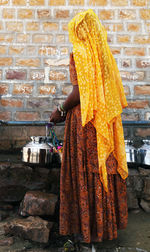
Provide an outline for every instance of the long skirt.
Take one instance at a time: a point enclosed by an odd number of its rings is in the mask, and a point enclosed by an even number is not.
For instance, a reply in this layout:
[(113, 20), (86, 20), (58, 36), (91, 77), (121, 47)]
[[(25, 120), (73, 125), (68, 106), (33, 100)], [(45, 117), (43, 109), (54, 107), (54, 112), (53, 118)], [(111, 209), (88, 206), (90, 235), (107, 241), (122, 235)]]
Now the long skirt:
[(61, 167), (60, 184), (60, 222), (59, 231), (61, 235), (81, 234), (84, 242), (88, 243), (93, 242), (100, 242), (104, 240), (111, 240), (117, 238), (117, 229), (123, 229), (127, 227), (128, 213), (127, 202), (126, 183), (117, 172), (117, 162), (112, 153), (109, 156), (106, 163), (108, 178), (108, 192), (105, 191), (99, 177), (97, 151), (96, 132), (94, 127), (90, 121), (84, 128), (81, 124), (81, 120), (80, 105), (78, 105), (68, 112), (66, 119), (63, 153), (62, 163)]

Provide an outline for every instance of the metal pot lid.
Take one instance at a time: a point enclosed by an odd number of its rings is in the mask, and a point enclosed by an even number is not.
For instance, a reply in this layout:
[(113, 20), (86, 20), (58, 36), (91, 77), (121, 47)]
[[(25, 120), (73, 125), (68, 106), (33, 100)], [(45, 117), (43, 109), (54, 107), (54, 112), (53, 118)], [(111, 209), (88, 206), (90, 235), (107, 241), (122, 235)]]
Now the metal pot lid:
[(31, 136), (31, 138), (32, 142), (37, 143), (41, 143), (46, 141), (46, 137), (42, 136)]
[(25, 148), (29, 148), (44, 149), (50, 149), (51, 146), (48, 144), (47, 145), (46, 138), (47, 137), (39, 136), (31, 136), (31, 139), (32, 141), (26, 144), (23, 148), (23, 149)]

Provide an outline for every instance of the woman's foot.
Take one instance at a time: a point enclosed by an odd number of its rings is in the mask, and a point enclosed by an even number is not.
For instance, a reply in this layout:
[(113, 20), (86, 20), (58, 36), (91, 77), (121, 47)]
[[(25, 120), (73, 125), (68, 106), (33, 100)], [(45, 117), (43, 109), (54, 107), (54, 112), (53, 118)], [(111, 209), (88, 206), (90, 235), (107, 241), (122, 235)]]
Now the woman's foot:
[(94, 244), (92, 244), (92, 252), (96, 252), (96, 250)]

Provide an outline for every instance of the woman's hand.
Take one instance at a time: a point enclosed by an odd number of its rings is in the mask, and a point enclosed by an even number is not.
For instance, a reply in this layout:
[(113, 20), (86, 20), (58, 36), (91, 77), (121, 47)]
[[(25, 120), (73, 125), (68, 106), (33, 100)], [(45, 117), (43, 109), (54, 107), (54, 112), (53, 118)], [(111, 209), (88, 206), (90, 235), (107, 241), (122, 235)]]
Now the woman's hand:
[(65, 121), (65, 115), (63, 118), (60, 113), (56, 108), (52, 113), (50, 117), (50, 122), (53, 122), (54, 124)]
[[(63, 104), (64, 111), (67, 111), (71, 109), (79, 104), (80, 104), (80, 98), (78, 85), (74, 85), (73, 88), (73, 89), (69, 96), (68, 96)], [(66, 117), (67, 116), (63, 116), (62, 118), (60, 111), (57, 109), (55, 109), (52, 113), (50, 117), (50, 122), (53, 122), (54, 124), (65, 121)]]

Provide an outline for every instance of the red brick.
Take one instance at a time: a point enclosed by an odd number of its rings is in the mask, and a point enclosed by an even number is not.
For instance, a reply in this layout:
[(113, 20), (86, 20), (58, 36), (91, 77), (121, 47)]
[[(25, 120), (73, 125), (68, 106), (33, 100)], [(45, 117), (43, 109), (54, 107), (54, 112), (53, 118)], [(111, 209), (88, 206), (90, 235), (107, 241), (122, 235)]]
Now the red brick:
[(0, 120), (4, 120), (5, 121), (6, 120), (7, 121), (11, 120), (11, 112), (6, 111), (4, 112), (1, 111), (0, 114)]
[(140, 17), (145, 20), (150, 20), (150, 9), (146, 8), (148, 9), (144, 9), (140, 10)]
[(113, 29), (114, 33), (116, 31), (123, 31), (123, 24), (115, 24), (113, 25)]
[(7, 107), (22, 107), (23, 105), (23, 101), (18, 99), (19, 100), (15, 99), (1, 99), (0, 102), (2, 106)]
[(107, 4), (107, 0), (89, 0), (89, 5), (98, 6), (106, 6)]
[(21, 80), (25, 80), (27, 76), (27, 74), (26, 70), (8, 70), (6, 73), (6, 79), (12, 79), (10, 80), (16, 79)]
[(0, 36), (0, 42), (4, 42), (9, 43), (13, 42), (14, 38), (14, 34), (5, 34), (1, 33)]
[(58, 30), (59, 26), (59, 24), (58, 23), (50, 22), (45, 22), (44, 21), (43, 26), (44, 31), (54, 31)]
[(30, 2), (29, 2), (31, 6), (33, 6), (44, 5), (45, 4), (44, 0), (30, 0)]
[(13, 90), (13, 94), (31, 94), (33, 90), (33, 86), (29, 84), (15, 84)]
[(53, 36), (49, 34), (36, 34), (34, 35), (33, 36), (33, 43), (41, 43), (39, 44), (43, 43), (47, 43), (48, 44), (52, 42)]
[(32, 70), (30, 73), (30, 79), (33, 80), (44, 80), (45, 76), (44, 70)]
[(136, 18), (136, 11), (134, 10), (129, 10), (123, 9), (125, 10), (122, 9), (119, 13), (119, 18), (124, 19), (126, 19), (131, 20)]
[(149, 101), (145, 100), (136, 100), (132, 101), (128, 101), (128, 108), (133, 108), (140, 109), (144, 108), (142, 109), (147, 108), (149, 107)]
[(14, 9), (10, 9), (6, 8), (8, 9), (3, 9), (3, 18), (10, 19), (15, 18), (15, 14)]
[(69, 10), (56, 10), (55, 17), (61, 19), (69, 18), (70, 14), (69, 15)]
[(33, 19), (34, 17), (34, 11), (30, 9), (18, 9), (18, 18), (21, 19)]
[(102, 20), (109, 20), (110, 18), (110, 20), (114, 19), (114, 11), (112, 10), (100, 10), (99, 13), (99, 18)]
[(16, 120), (25, 121), (35, 121), (40, 119), (40, 117), (38, 113), (36, 112), (16, 112)]
[(146, 95), (150, 96), (150, 85), (138, 85), (134, 87), (135, 96), (136, 95)]
[(57, 53), (57, 48), (55, 47), (47, 46), (43, 46), (39, 48), (39, 54), (42, 55), (56, 55)]
[(0, 66), (8, 66), (12, 65), (12, 61), (13, 63), (12, 58), (0, 58)]
[(0, 82), (0, 95), (3, 95), (8, 93), (9, 86), (7, 85), (9, 84), (1, 84)]
[(26, 26), (26, 30), (29, 31), (38, 31), (39, 29), (39, 23), (37, 22), (28, 22)]
[(52, 6), (56, 6), (65, 5), (66, 0), (49, 0), (49, 5)]
[[(84, 0), (69, 0), (69, 5), (76, 5), (74, 6), (78, 5), (82, 5), (83, 7), (84, 3)], [(103, 0), (103, 1), (104, 1), (105, 0)]]
[(133, 81), (143, 80), (144, 78), (144, 72), (130, 72), (120, 71), (121, 76), (122, 80), (126, 80)]
[(37, 15), (39, 19), (47, 19), (51, 17), (51, 13), (50, 10), (44, 9), (40, 10), (37, 10)]
[(1, 0), (0, 3), (0, 5), (5, 5), (9, 3), (9, 0)]
[(0, 52), (1, 56), (2, 54), (6, 54), (6, 46), (0, 46)]
[(29, 34), (19, 33), (21, 34), (17, 34), (17, 42), (21, 43), (25, 43), (29, 42), (30, 37)]
[(146, 6), (148, 4), (147, 0), (132, 0), (132, 4), (135, 6)]
[(12, 1), (13, 5), (22, 5), (20, 6), (26, 5), (26, 0), (14, 0)]
[(136, 66), (140, 68), (145, 68), (150, 67), (150, 59), (144, 59), (142, 60), (136, 60)]
[(50, 75), (49, 76), (50, 80), (67, 80), (67, 73), (63, 71), (50, 71)]
[(138, 44), (150, 44), (150, 36), (135, 36), (134, 38), (134, 42)]
[(129, 56), (145, 56), (145, 48), (139, 48), (133, 47), (131, 48), (125, 48), (125, 54)]
[(69, 66), (69, 56), (68, 58), (60, 59), (56, 60), (58, 59), (45, 59), (44, 63), (49, 66), (58, 67), (62, 66), (63, 67)]
[(122, 120), (127, 121), (138, 121), (139, 119), (139, 114), (137, 113), (123, 113), (122, 116)]
[(116, 48), (110, 47), (110, 49), (113, 55), (120, 54), (121, 53), (121, 49), (120, 48)]
[(126, 35), (118, 35), (117, 37), (117, 41), (120, 43), (128, 43), (130, 40), (130, 36)]
[(16, 59), (16, 66), (25, 66), (32, 67), (36, 67), (40, 66), (40, 60), (38, 58), (34, 59), (31, 58), (27, 59), (22, 59), (18, 58), (20, 59)]
[(17, 55), (22, 54), (24, 53), (24, 51), (25, 48), (24, 47), (14, 46), (10, 46), (9, 49), (9, 53), (10, 55), (19, 54)]
[(132, 23), (128, 24), (127, 28), (128, 26), (128, 31), (137, 32), (140, 30), (140, 24), (135, 23)]
[(126, 0), (111, 0), (113, 6), (127, 6), (128, 5), (128, 1)]
[(131, 65), (131, 60), (129, 59), (123, 59), (122, 62), (122, 67), (130, 67)]
[(16, 22), (12, 21), (10, 22), (6, 22), (6, 30), (9, 31), (14, 32), (12, 31), (17, 32), (21, 32), (23, 29), (23, 23), (21, 22)]
[(43, 85), (39, 87), (39, 94), (44, 95), (48, 95), (57, 93), (56, 92), (56, 87), (53, 85)]
[(143, 138), (148, 137), (150, 136), (150, 128), (147, 128), (143, 129), (145, 128), (141, 129), (143, 128), (139, 128), (137, 129), (136, 130), (135, 135), (138, 136), (145, 137)]
[(56, 36), (56, 43), (64, 43), (65, 41), (65, 35), (59, 35), (61, 34), (57, 35)]

